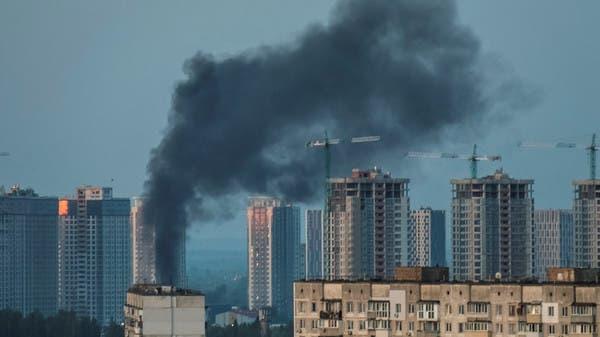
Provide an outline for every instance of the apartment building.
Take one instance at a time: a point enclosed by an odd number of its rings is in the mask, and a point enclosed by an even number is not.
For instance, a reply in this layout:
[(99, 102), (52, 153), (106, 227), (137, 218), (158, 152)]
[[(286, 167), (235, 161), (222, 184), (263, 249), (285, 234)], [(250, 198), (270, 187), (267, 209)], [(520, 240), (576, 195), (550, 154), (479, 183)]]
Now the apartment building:
[(127, 299), (123, 309), (125, 318), (124, 323), (125, 337), (171, 337), (175, 336), (186, 337), (205, 337), (205, 299), (203, 294), (193, 290), (157, 285), (136, 285), (127, 291)]
[(306, 246), (306, 278), (311, 279), (320, 279), (323, 275), (323, 241), (322, 218), (322, 210), (318, 209), (308, 209), (305, 213)]
[[(424, 336), (428, 337), (441, 336), (451, 337), (510, 336), (536, 337), (547, 336), (597, 336), (598, 326), (597, 309), (600, 304), (600, 283), (584, 281), (570, 277), (581, 274), (570, 270), (560, 270), (552, 275), (553, 283), (469, 282), (448, 282), (446, 278), (438, 279), (426, 277), (419, 281), (411, 278), (388, 281), (310, 281), (296, 282), (294, 286), (295, 311), (294, 320), (294, 337), (339, 336)], [(598, 276), (597, 270), (593, 273)]]
[(0, 191), (0, 309), (11, 309), (27, 314), (34, 311), (38, 311), (45, 315), (52, 315), (56, 313), (57, 307), (57, 301), (58, 263), (57, 259), (58, 235), (58, 199), (50, 197), (39, 197), (32, 189), (22, 189), (18, 186), (14, 186), (7, 192)]
[(130, 200), (126, 198), (113, 198), (112, 188), (105, 187), (83, 186), (76, 189), (76, 197), (59, 200), (59, 221), (58, 272), (59, 276), (58, 297), (60, 309), (74, 311), (77, 315), (90, 317), (105, 325), (112, 321), (123, 322), (123, 307), (127, 290), (131, 284), (132, 275), (131, 268), (130, 207)]
[(572, 254), (573, 234), (573, 218), (571, 210), (551, 209), (534, 210), (534, 249), (535, 253), (534, 258), (534, 275), (541, 280), (545, 280), (546, 276), (546, 270), (550, 267), (567, 267), (572, 266), (571, 258)]
[(156, 271), (156, 243), (154, 227), (144, 221), (144, 198), (139, 197), (132, 200), (131, 213), (131, 228), (132, 250), (132, 265), (133, 279), (134, 283), (147, 284), (157, 282)]
[(420, 209), (411, 211), (410, 216), (411, 225), (410, 240), (412, 244), (412, 250), (411, 265), (418, 266), (446, 266), (446, 232), (445, 223), (446, 212), (443, 210), (433, 210), (428, 207), (421, 207)]
[(576, 267), (586, 268), (589, 267), (595, 268), (600, 266), (600, 179), (591, 180), (578, 180), (573, 182), (574, 190), (573, 215), (574, 238), (573, 245), (573, 262)]
[(350, 177), (336, 178), (329, 178), (328, 212), (325, 216), (323, 231), (323, 255), (324, 277), (331, 280), (340, 279), (382, 278), (392, 277), (396, 265), (408, 265), (410, 260), (408, 179), (396, 178), (378, 168), (367, 170), (353, 169)]
[(533, 195), (533, 180), (512, 178), (500, 169), (492, 175), (475, 179), (455, 179), (451, 180), (453, 190), (452, 209), (452, 267), (450, 271), (454, 278), (461, 280), (486, 280), (495, 278), (496, 274), (500, 273), (501, 277), (507, 279), (532, 277), (534, 268), (533, 217), (534, 204)]

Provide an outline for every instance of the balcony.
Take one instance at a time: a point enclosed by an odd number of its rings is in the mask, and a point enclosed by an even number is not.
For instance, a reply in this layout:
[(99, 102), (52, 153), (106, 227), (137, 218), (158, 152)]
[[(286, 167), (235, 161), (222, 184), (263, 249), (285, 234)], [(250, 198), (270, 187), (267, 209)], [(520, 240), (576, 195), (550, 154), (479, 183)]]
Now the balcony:
[(492, 337), (493, 335), (491, 331), (465, 331), (464, 334), (465, 337)]
[(415, 337), (438, 337), (440, 336), (440, 332), (438, 331), (417, 331), (415, 335), (417, 336)]
[(342, 318), (342, 311), (320, 311), (319, 316), (320, 319), (331, 320), (341, 320)]

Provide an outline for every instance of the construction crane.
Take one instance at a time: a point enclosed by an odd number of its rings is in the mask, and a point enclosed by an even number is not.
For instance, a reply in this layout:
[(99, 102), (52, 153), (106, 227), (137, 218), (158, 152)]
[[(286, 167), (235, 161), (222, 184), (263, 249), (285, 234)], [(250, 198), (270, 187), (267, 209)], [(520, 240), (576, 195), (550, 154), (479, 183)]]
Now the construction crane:
[[(330, 146), (347, 142), (343, 139), (337, 138), (329, 138), (327, 132), (325, 132), (324, 138), (311, 140), (306, 143), (306, 148), (313, 148), (317, 149), (322, 148), (324, 153), (325, 174), (324, 189), (324, 206), (322, 218), (324, 222), (328, 213), (328, 198), (330, 193), (328, 180), (331, 176), (331, 157)], [(359, 143), (376, 142), (380, 141), (380, 136), (364, 136), (360, 137), (354, 137), (350, 139), (350, 143)]]
[(467, 160), (470, 162), (471, 176), (472, 179), (476, 179), (478, 175), (478, 161), (500, 161), (502, 156), (496, 155), (477, 155), (477, 147), (476, 143), (473, 147), (473, 151), (471, 155), (460, 154), (452, 153), (443, 153), (421, 152), (408, 152), (405, 156), (409, 158), (441, 159), (456, 159)]
[(596, 154), (600, 147), (596, 143), (596, 136), (595, 132), (592, 136), (591, 144), (587, 145), (578, 144), (574, 143), (558, 142), (554, 143), (532, 142), (520, 142), (518, 145), (523, 148), (556, 148), (579, 149), (584, 149), (588, 151), (589, 167), (589, 172), (591, 181), (596, 179)]

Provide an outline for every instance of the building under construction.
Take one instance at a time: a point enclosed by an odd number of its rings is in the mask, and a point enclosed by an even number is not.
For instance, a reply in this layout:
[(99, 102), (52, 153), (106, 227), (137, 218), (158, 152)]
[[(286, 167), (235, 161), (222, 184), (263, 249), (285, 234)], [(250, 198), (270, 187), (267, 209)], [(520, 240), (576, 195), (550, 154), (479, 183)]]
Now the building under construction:
[(533, 201), (532, 190), (533, 180), (512, 179), (500, 169), (492, 175), (486, 177), (473, 179), (455, 179), (451, 181), (453, 187), (452, 212), (452, 231), (453, 261), (451, 271), (453, 278), (460, 280), (485, 280), (499, 276), (503, 278), (520, 278), (532, 276), (533, 263)]
[(595, 268), (600, 266), (600, 179), (588, 179), (586, 180), (577, 180), (573, 182), (574, 190), (573, 216), (574, 232), (573, 255), (575, 267), (591, 267)]

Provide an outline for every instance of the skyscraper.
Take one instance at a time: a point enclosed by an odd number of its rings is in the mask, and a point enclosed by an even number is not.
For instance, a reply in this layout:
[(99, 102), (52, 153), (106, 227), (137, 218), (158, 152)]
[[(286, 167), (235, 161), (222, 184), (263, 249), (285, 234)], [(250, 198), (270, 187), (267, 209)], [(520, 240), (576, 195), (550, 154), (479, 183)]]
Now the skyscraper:
[(584, 268), (589, 267), (596, 268), (600, 267), (600, 179), (590, 180), (578, 180), (573, 182), (574, 190), (573, 217), (574, 232), (573, 257), (575, 266)]
[(571, 210), (550, 209), (534, 210), (534, 274), (541, 280), (545, 280), (547, 268), (552, 267), (567, 267), (571, 265), (570, 258), (572, 246), (573, 234), (573, 218)]
[(144, 198), (135, 198), (132, 200), (131, 215), (132, 256), (132, 261), (133, 281), (137, 284), (141, 284), (156, 283), (156, 253), (155, 232), (154, 227), (144, 222)]
[(111, 188), (84, 186), (77, 188), (76, 198), (59, 200), (59, 305), (61, 309), (70, 310), (81, 316), (88, 316), (94, 318), (101, 324), (107, 324), (112, 320), (120, 323), (123, 319), (123, 307), (127, 290), (131, 283), (130, 200), (123, 198), (113, 198)]
[(268, 197), (252, 197), (249, 201), (247, 212), (248, 226), (248, 295), (249, 309), (254, 310), (271, 307), (274, 313), (275, 320), (286, 321), (291, 319), (293, 298), (292, 285), (298, 271), (300, 240), (300, 208), (290, 205), (282, 205), (280, 200)]
[(323, 273), (322, 257), (323, 253), (322, 247), (323, 243), (322, 230), (322, 210), (318, 209), (310, 209), (305, 211), (306, 248), (306, 279), (318, 279), (322, 277)]
[(31, 189), (22, 190), (16, 185), (7, 193), (0, 193), (0, 308), (6, 308), (16, 310), (26, 314), (37, 310), (46, 315), (53, 315), (57, 309), (57, 248), (58, 244), (57, 239), (58, 225), (57, 220), (58, 198), (38, 197)]
[(500, 169), (492, 175), (475, 179), (455, 179), (451, 181), (453, 186), (452, 213), (452, 239), (453, 265), (451, 269), (453, 277), (459, 280), (483, 280), (493, 278), (499, 272), (502, 278), (516, 278), (532, 276), (533, 260), (533, 202), (532, 190), (533, 180), (521, 180), (511, 178)]
[(328, 214), (325, 215), (325, 222), (323, 226), (323, 254), (324, 276), (329, 279), (386, 278), (392, 277), (396, 266), (410, 264), (409, 221), (408, 179), (392, 178), (391, 173), (384, 173), (378, 168), (367, 170), (353, 169), (350, 177), (329, 179)]
[(434, 210), (422, 207), (418, 210), (411, 211), (411, 236), (412, 250), (413, 254), (411, 264), (417, 266), (446, 266), (445, 233), (445, 210)]

